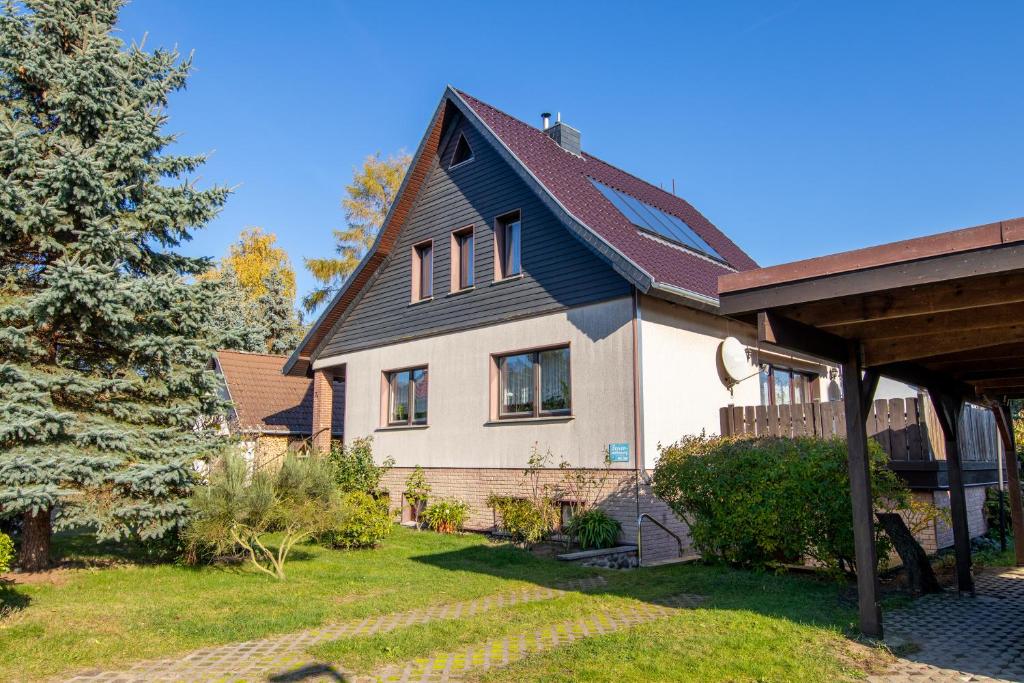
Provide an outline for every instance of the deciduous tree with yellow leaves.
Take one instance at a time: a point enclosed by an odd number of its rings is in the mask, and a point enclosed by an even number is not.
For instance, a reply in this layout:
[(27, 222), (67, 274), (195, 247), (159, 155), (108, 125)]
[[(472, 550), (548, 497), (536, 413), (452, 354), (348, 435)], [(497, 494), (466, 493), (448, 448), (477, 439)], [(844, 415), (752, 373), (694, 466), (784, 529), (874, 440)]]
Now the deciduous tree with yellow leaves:
[(238, 240), (229, 247), (228, 253), (222, 260), (219, 267), (208, 275), (210, 279), (217, 279), (223, 270), (229, 268), (233, 270), (239, 284), (243, 288), (250, 299), (255, 300), (267, 293), (265, 282), (272, 272), (276, 272), (282, 281), (284, 297), (294, 302), (296, 291), (295, 274), (285, 249), (276, 245), (277, 237), (273, 232), (265, 232), (259, 227), (252, 227), (242, 231)]
[(345, 187), (346, 195), (342, 202), (347, 224), (344, 229), (334, 231), (336, 258), (304, 258), (305, 267), (320, 285), (303, 298), (303, 307), (308, 312), (314, 311), (338, 290), (348, 275), (352, 273), (375, 239), (394, 200), (412, 157), (403, 152), (383, 158), (379, 152), (366, 158), (361, 168), (354, 169), (352, 182)]

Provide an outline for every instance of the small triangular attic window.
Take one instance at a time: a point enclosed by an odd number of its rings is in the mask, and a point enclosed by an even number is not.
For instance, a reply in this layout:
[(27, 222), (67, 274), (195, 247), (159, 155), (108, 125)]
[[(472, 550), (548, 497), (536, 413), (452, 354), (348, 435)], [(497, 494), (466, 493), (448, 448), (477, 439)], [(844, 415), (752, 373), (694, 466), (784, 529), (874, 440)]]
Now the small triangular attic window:
[(464, 135), (460, 133), (449, 167), (450, 168), (470, 160), (473, 158), (473, 153), (471, 148)]

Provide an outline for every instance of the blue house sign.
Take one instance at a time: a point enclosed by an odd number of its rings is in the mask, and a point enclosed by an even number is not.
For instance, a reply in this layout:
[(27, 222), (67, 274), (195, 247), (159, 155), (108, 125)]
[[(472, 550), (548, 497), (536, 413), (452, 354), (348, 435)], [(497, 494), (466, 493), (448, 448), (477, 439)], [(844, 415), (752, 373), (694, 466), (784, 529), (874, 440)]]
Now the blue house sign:
[(611, 462), (629, 462), (630, 458), (630, 451), (628, 443), (611, 443), (608, 448), (609, 450), (609, 458)]

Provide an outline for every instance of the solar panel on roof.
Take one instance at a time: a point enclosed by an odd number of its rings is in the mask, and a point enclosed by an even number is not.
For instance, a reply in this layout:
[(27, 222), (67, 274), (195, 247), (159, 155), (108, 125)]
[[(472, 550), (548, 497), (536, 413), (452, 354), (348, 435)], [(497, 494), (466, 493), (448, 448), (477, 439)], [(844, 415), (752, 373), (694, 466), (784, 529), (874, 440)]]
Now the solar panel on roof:
[(655, 234), (724, 262), (724, 258), (681, 219), (591, 178), (591, 183), (637, 228)]

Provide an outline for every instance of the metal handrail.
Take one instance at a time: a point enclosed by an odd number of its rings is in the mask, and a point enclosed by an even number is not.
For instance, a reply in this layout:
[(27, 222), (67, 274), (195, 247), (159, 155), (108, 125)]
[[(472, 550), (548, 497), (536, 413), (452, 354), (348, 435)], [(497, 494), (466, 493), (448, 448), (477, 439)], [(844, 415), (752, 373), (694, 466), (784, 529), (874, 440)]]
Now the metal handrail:
[(648, 513), (641, 513), (637, 519), (637, 563), (638, 567), (643, 567), (642, 556), (642, 523), (644, 518), (648, 519), (674, 538), (676, 539), (679, 549), (679, 556), (683, 558), (684, 552), (682, 538)]

